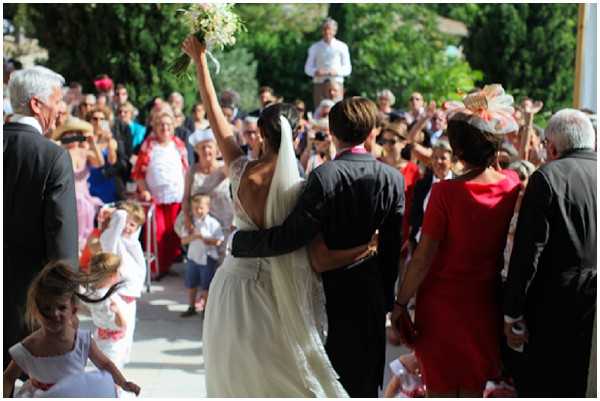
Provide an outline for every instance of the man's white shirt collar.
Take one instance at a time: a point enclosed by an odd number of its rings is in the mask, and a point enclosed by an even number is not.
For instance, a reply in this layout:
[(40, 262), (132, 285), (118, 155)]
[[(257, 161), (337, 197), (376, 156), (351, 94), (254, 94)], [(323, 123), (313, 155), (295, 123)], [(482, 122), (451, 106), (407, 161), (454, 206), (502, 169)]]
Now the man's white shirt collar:
[[(444, 180), (447, 180), (452, 179), (452, 174), (453, 174), (451, 170), (450, 170), (445, 177)], [(432, 184), (436, 183), (442, 180), (435, 175), (434, 173), (433, 175), (433, 179)]]
[(42, 127), (37, 119), (31, 116), (27, 116), (15, 113), (10, 118), (10, 122), (20, 123), (23, 124), (28, 125), (32, 127), (38, 131), (42, 136), (43, 134)]

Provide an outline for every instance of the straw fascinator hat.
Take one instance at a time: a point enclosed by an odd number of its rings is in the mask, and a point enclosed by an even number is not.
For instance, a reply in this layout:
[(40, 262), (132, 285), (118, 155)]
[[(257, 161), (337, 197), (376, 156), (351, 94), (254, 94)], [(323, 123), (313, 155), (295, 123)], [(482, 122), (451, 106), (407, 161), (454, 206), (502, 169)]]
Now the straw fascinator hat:
[(513, 116), (514, 110), (512, 106), (514, 101), (511, 95), (506, 94), (504, 90), (500, 84), (487, 85), (480, 91), (467, 95), (462, 102), (450, 102), (447, 104), (448, 114), (448, 120), (455, 120), (464, 121), (482, 131), (498, 135), (503, 135), (511, 132), (518, 131), (519, 127)]
[(58, 140), (65, 132), (83, 132), (81, 133), (89, 132), (93, 132), (93, 126), (89, 123), (76, 117), (70, 116), (64, 124), (56, 128), (52, 134), (52, 140)]

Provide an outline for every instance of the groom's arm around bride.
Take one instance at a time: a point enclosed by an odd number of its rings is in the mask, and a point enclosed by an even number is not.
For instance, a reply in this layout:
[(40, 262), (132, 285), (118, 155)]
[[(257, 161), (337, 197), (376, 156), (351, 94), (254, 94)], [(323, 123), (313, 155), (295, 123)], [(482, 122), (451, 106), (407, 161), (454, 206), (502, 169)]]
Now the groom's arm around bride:
[(329, 329), (326, 349), (343, 385), (352, 397), (377, 397), (377, 388), (382, 384), (385, 359), (385, 312), (392, 309), (394, 284), (397, 277), (399, 256), (402, 241), (401, 230), (404, 207), (404, 180), (398, 171), (376, 160), (364, 150), (363, 143), (375, 125), (377, 110), (375, 104), (367, 99), (356, 97), (339, 102), (330, 110), (329, 123), (338, 152), (336, 159), (321, 166), (311, 173), (295, 208), (281, 226), (259, 231), (240, 231), (235, 234), (232, 245), (232, 254), (236, 257), (266, 257), (284, 254), (306, 245), (320, 232), (328, 248), (333, 250), (348, 249), (368, 243), (378, 228), (379, 232), (378, 256), (348, 268), (341, 268), (323, 274)]

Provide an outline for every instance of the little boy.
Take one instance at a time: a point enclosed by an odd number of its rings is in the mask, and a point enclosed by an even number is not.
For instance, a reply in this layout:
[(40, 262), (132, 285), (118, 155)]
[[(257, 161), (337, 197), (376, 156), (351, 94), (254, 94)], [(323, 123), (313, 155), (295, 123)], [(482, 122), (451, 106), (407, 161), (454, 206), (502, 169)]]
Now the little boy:
[(110, 220), (100, 236), (100, 244), (103, 252), (109, 252), (118, 255), (121, 259), (120, 274), (125, 283), (119, 290), (118, 293), (125, 303), (125, 317), (128, 322), (125, 335), (127, 346), (124, 363), (129, 362), (135, 327), (136, 317), (136, 300), (141, 297), (146, 277), (147, 269), (142, 246), (139, 240), (140, 227), (145, 221), (145, 212), (142, 206), (135, 201), (118, 202), (116, 209), (106, 208), (101, 210), (101, 220)]
[(196, 194), (191, 197), (191, 207), (193, 219), (194, 231), (191, 233), (184, 228), (182, 231), (181, 241), (183, 245), (189, 244), (188, 253), (187, 252), (188, 263), (186, 268), (185, 285), (189, 290), (189, 306), (188, 310), (182, 313), (180, 317), (189, 317), (197, 314), (195, 304), (198, 286), (201, 290), (201, 303), (206, 301), (208, 294), (208, 289), (216, 270), (219, 256), (218, 252), (218, 248), (224, 240), (224, 235), (221, 226), (217, 220), (209, 215), (210, 207), (210, 196), (202, 194)]

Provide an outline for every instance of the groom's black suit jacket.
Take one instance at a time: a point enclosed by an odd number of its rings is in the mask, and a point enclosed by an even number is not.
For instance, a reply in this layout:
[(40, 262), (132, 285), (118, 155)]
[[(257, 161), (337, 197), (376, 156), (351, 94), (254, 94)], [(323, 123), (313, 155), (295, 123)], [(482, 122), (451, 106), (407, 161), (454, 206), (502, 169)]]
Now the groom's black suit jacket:
[(394, 285), (397, 277), (399, 256), (402, 241), (401, 234), (402, 219), (404, 212), (404, 183), (402, 175), (395, 169), (378, 161), (369, 154), (344, 153), (335, 160), (322, 165), (310, 174), (297, 204), (283, 225), (266, 230), (237, 232), (233, 240), (232, 254), (237, 257), (268, 257), (288, 253), (306, 244), (321, 231), (328, 249), (348, 249), (368, 242), (379, 228), (378, 256), (350, 268), (346, 267), (322, 274), (325, 291), (329, 328), (326, 349), (341, 382), (352, 397), (377, 397), (377, 388), (382, 384), (385, 359), (385, 312), (391, 310), (394, 297)]

